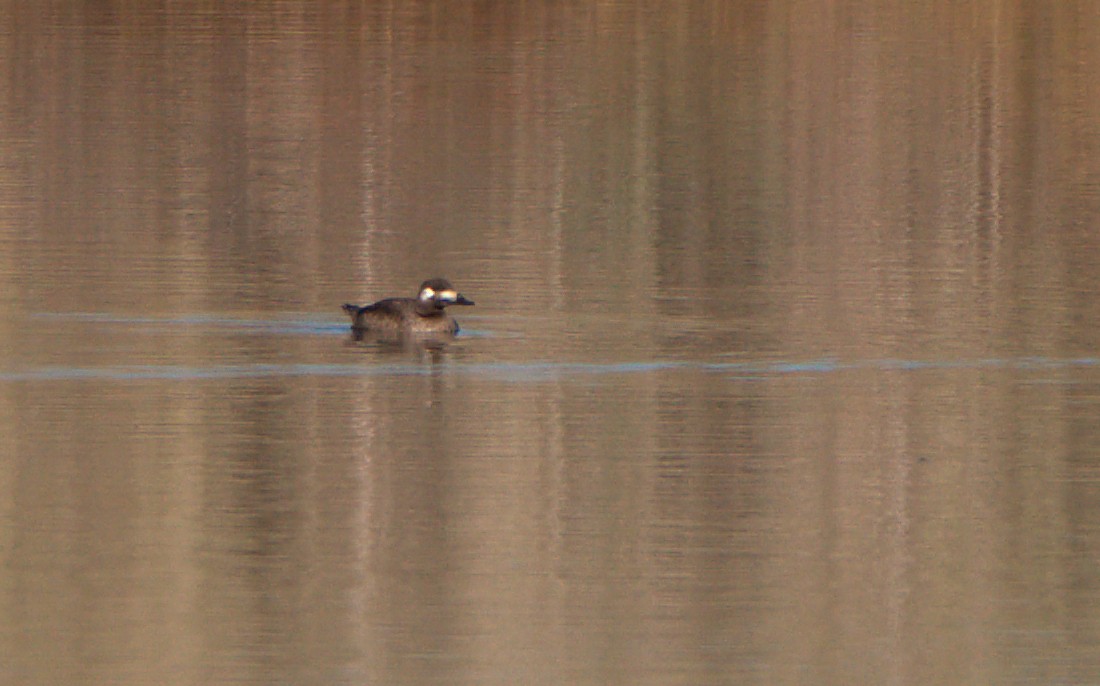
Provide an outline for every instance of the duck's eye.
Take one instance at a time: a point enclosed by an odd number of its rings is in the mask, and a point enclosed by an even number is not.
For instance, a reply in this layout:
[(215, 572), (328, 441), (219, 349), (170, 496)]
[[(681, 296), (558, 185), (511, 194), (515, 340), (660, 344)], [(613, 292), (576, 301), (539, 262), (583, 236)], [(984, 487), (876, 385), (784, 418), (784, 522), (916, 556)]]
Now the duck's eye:
[(430, 300), (434, 297), (435, 293), (434, 289), (429, 287), (425, 287), (421, 292), (419, 296), (419, 300)]

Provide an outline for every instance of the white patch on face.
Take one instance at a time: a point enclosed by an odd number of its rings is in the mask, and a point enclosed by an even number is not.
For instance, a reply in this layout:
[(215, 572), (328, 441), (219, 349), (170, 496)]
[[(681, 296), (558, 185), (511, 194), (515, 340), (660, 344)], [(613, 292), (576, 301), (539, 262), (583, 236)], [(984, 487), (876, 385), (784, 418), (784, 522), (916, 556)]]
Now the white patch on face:
[(458, 295), (456, 291), (448, 289), (448, 290), (441, 291), (438, 295), (439, 299), (448, 302), (456, 302)]
[(419, 293), (419, 299), (423, 301), (431, 300), (435, 296), (435, 291), (430, 287), (426, 287)]

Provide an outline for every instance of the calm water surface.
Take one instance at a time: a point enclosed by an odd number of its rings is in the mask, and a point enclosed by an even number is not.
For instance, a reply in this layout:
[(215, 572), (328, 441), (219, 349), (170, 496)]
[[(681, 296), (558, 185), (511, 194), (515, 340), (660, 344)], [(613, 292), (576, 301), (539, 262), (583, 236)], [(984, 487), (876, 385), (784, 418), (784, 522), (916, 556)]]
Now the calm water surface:
[[(280, 2), (238, 11), (165, 4), (8, 3), (0, 17), (0, 684), (1095, 684), (1100, 670), (1100, 247), (1100, 21), (1093, 3), (936, 3), (893, 9), (874, 3), (696, 1), (671, 7), (649, 3), (326, 3), (318, 10)], [(443, 274), (479, 305), (458, 311), (464, 334), (441, 350), (353, 342), (339, 304), (413, 293), (422, 278)]]

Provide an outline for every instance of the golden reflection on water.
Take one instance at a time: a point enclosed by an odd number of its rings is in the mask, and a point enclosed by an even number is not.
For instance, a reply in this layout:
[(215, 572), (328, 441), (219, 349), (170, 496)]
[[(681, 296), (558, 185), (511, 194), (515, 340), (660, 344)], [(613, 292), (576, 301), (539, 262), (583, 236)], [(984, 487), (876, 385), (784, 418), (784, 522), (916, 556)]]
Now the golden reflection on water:
[[(511, 7), (273, 3), (262, 11), (14, 6), (0, 11), (6, 56), (0, 102), (0, 621), (0, 681), (39, 683), (461, 683), (1068, 683), (1091, 679), (1100, 661), (1095, 599), (1097, 392), (1097, 147), (1098, 17), (1085, 4), (882, 8), (784, 3), (742, 7), (708, 0), (655, 10), (626, 2), (567, 7), (535, 2)], [(429, 349), (354, 342), (338, 305), (407, 293), (431, 276), (445, 276), (476, 301), (453, 344)]]

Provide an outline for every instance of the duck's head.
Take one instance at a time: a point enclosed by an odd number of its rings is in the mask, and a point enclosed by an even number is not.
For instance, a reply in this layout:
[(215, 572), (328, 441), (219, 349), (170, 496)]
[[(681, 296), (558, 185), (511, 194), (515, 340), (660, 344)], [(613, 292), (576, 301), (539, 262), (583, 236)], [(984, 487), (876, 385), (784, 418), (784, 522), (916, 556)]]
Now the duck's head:
[(418, 301), (423, 305), (431, 305), (441, 310), (449, 305), (456, 305), (473, 306), (474, 302), (465, 298), (445, 279), (438, 278), (426, 280), (421, 284), (418, 297)]

